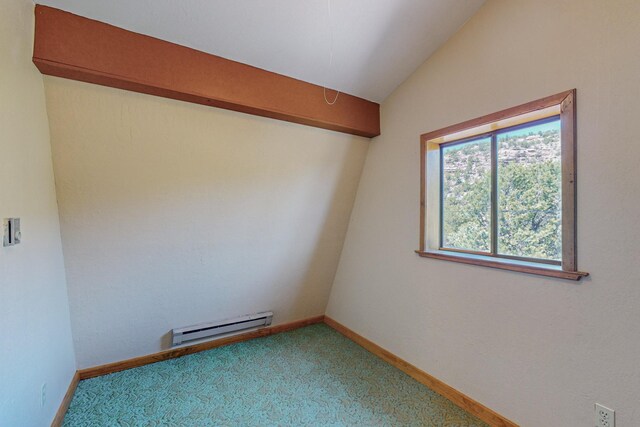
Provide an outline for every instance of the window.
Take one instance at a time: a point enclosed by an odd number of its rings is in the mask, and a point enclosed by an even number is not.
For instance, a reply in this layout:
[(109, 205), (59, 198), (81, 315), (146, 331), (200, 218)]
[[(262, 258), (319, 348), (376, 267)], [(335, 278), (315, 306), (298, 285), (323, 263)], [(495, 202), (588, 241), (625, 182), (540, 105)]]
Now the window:
[(577, 271), (575, 205), (576, 186), (575, 143), (575, 89), (473, 120), (422, 135), (421, 140), (421, 203), (420, 248), (417, 252), (421, 256), (576, 280), (588, 274)]

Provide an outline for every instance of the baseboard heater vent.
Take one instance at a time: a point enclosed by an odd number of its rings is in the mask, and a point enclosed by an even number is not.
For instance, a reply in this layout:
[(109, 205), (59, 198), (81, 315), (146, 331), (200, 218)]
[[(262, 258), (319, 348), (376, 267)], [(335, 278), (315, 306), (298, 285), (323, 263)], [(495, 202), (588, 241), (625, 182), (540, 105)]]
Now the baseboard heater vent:
[(186, 327), (174, 329), (172, 331), (172, 345), (174, 346), (189, 341), (212, 337), (219, 335), (246, 329), (271, 325), (273, 314), (272, 312), (263, 312), (258, 314), (247, 315), (232, 319), (227, 319), (222, 321), (216, 322), (203, 323)]

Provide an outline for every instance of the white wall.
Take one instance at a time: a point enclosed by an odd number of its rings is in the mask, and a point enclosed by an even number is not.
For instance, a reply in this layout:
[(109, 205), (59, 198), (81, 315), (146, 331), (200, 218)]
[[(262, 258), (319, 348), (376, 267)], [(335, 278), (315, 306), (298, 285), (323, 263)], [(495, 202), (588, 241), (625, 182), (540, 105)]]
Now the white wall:
[(45, 78), (45, 83), (70, 299), (71, 317), (78, 363), (81, 368), (146, 354), (168, 347), (170, 328), (273, 309), (276, 324), (324, 314), (368, 145), (368, 139), (218, 109), (55, 78)]
[[(640, 1), (544, 0), (519, 1), (495, 0), (487, 2), (463, 29), (417, 70), (382, 106), (382, 135), (371, 142), (328, 308), (328, 315), (447, 383), (524, 426), (593, 426), (595, 401), (616, 409), (618, 427), (640, 426), (640, 238), (638, 185), (640, 181)], [(579, 267), (592, 275), (579, 283), (421, 258), (412, 252), (418, 247), (419, 179), (419, 134), (572, 88), (578, 89), (578, 229)]]
[[(57, 208), (42, 77), (31, 61), (33, 37), (33, 2), (26, 0), (3, 0), (0, 9), (0, 218), (21, 217), (23, 240), (20, 245), (4, 248), (0, 245), (0, 323), (2, 330), (0, 337), (0, 426), (42, 426), (50, 424), (68, 387), (75, 368), (70, 326), (66, 285)], [(41, 386), (46, 383), (46, 403), (41, 408)]]

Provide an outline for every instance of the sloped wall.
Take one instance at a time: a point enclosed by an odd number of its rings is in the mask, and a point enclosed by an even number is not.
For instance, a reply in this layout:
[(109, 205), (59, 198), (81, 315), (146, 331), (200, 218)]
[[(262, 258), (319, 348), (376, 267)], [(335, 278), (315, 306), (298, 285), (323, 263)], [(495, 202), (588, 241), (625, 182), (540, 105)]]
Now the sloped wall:
[(186, 103), (55, 78), (45, 78), (45, 84), (68, 282), (72, 324), (79, 368), (83, 368), (155, 352), (170, 345), (169, 329), (266, 310), (274, 310), (274, 324), (324, 314), (369, 140), (335, 132)]
[[(489, 0), (470, 21), (382, 104), (382, 136), (372, 140), (329, 304), (327, 314), (352, 329), (523, 426), (593, 426), (595, 401), (616, 409), (617, 426), (640, 426), (640, 370), (638, 360), (640, 353), (640, 229), (638, 225), (640, 169), (640, 50), (639, 1), (550, 0), (520, 1)], [(573, 88), (578, 90), (578, 267), (592, 275), (579, 283), (420, 258), (412, 252), (418, 247), (419, 181), (419, 134)]]

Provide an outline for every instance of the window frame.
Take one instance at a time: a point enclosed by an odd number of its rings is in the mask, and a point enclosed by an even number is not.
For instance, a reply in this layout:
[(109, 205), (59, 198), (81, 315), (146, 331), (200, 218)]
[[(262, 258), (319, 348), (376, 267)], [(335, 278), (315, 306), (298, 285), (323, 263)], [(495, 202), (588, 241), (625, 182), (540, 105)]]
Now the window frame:
[[(422, 257), (438, 259), (574, 280), (579, 280), (589, 274), (577, 270), (577, 256), (576, 197), (577, 193), (576, 164), (576, 90), (574, 89), (424, 134), (420, 137), (420, 166), (420, 222), (419, 249), (415, 252)], [(538, 123), (559, 118), (561, 129), (562, 247), (562, 260), (558, 262), (549, 260), (499, 255), (497, 251), (497, 193), (497, 134)], [(491, 212), (491, 247), (489, 253), (443, 247), (443, 187), (443, 161), (442, 150), (447, 146), (468, 142), (485, 137), (491, 137), (491, 166), (492, 180)]]
[[(498, 218), (498, 135), (538, 125), (560, 120), (560, 114), (551, 116), (533, 120), (480, 134), (439, 144), (440, 156), (440, 172), (439, 176), (440, 184), (440, 191), (439, 200), (440, 206), (439, 229), (439, 250), (473, 254), (516, 260), (553, 265), (561, 265), (563, 261), (501, 254), (498, 250), (499, 229)], [(490, 138), (491, 164), (491, 193), (490, 206), (491, 214), (490, 237), (490, 247), (488, 252), (454, 248), (444, 246), (444, 159), (443, 152), (445, 148)]]

